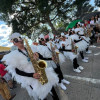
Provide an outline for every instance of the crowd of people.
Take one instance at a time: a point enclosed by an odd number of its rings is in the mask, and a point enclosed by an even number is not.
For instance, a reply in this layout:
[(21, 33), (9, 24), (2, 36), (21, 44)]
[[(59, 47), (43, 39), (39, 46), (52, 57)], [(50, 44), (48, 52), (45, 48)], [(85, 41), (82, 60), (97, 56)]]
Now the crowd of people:
[(92, 39), (95, 39), (97, 43), (100, 42), (100, 37), (99, 39), (100, 35), (99, 37), (100, 33), (100, 15), (95, 15), (97, 16), (92, 16), (91, 19), (87, 20), (85, 20), (84, 25), (86, 28), (92, 30), (92, 36), (90, 37), (91, 41), (91, 44), (93, 44), (94, 40)]
[[(89, 62), (88, 57), (84, 57), (84, 54), (85, 52), (89, 54), (93, 52), (90, 49), (89, 51), (89, 47), (91, 44), (94, 48), (95, 46), (92, 44), (95, 42), (100, 42), (100, 35), (99, 37), (100, 29), (100, 14), (98, 17), (97, 14), (94, 18), (93, 16), (89, 22), (89, 20), (85, 20), (84, 23), (78, 22), (75, 27), (71, 28), (66, 31), (62, 32), (60, 35), (56, 35), (45, 39), (45, 38), (44, 34), (40, 34), (39, 39), (39, 43), (33, 43), (31, 47), (32, 48), (28, 48), (28, 44), (24, 45), (24, 40), (21, 36), (21, 34), (17, 33), (18, 32), (11, 34), (9, 38), (14, 45), (15, 46), (14, 49), (12, 49), (10, 53), (5, 55), (1, 61), (5, 63), (0, 65), (0, 71), (1, 77), (5, 79), (11, 89), (14, 87), (12, 82), (11, 77), (19, 83), (21, 84), (21, 86), (25, 88), (28, 92), (30, 96), (34, 97), (35, 100), (39, 100), (38, 99), (42, 100), (46, 100), (48, 98), (46, 98), (49, 93), (52, 95), (53, 100), (59, 100), (58, 94), (56, 92), (54, 87), (57, 85), (57, 86), (61, 87), (61, 89), (65, 90), (67, 89), (65, 85), (66, 84), (70, 84), (70, 82), (65, 79), (64, 80), (63, 74), (61, 70), (61, 67), (62, 63), (66, 62), (66, 61), (68, 58), (73, 65), (73, 69), (71, 70), (77, 73), (81, 73), (82, 70), (84, 70), (84, 67), (80, 65), (79, 66), (78, 59), (77, 59), (80, 55), (83, 63), (84, 61), (85, 63)], [(40, 80), (42, 76), (42, 73), (38, 72), (35, 67), (39, 66), (38, 60), (39, 61), (41, 60), (45, 63), (47, 67), (44, 69), (45, 71), (46, 76), (48, 80), (44, 85), (40, 83)], [(4, 98), (6, 100), (11, 100), (12, 96), (6, 98), (5, 96), (1, 94)], [(4, 65), (5, 64), (6, 65), (6, 69)], [(33, 60), (31, 57), (32, 54)], [(42, 66), (41, 62), (40, 65), (41, 66)], [(1, 88), (0, 90), (1, 92)]]

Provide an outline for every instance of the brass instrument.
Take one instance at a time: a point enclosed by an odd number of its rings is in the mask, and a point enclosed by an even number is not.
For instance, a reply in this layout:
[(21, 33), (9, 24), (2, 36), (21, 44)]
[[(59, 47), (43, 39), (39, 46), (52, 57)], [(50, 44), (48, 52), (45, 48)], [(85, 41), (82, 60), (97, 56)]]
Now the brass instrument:
[(88, 36), (91, 37), (92, 36), (92, 32), (93, 28), (88, 28), (87, 31)]
[[(6, 82), (5, 83), (3, 79), (0, 79), (0, 93), (3, 97), (5, 100), (10, 100), (11, 96), (11, 95)], [(3, 82), (2, 83), (2, 81), (3, 81)]]
[(54, 47), (53, 48), (52, 43), (50, 43), (52, 54), (52, 55), (54, 58), (54, 62), (57, 64), (59, 64), (59, 52), (56, 52), (55, 50), (56, 46)]
[(71, 40), (72, 50), (74, 50), (74, 53), (77, 54), (77, 52), (78, 46), (75, 46), (73, 43), (72, 38)]
[(88, 37), (88, 34), (86, 29), (84, 27), (84, 36), (87, 37)]
[(74, 53), (77, 54), (78, 50), (77, 52), (78, 46), (75, 46), (74, 49), (75, 50)]
[(0, 46), (0, 52), (9, 51), (10, 51), (11, 48), (10, 47), (6, 47)]
[(26, 44), (26, 48), (29, 55), (29, 57), (31, 61), (35, 71), (35, 73), (39, 73), (40, 75), (40, 77), (39, 82), (43, 85), (47, 83), (48, 81), (46, 74), (45, 69), (47, 65), (47, 64), (44, 60), (40, 60), (38, 61), (34, 59), (33, 54), (34, 54), (30, 46), (29, 45), (27, 40), (25, 39), (24, 39)]
[(98, 28), (100, 32), (100, 24), (98, 24)]

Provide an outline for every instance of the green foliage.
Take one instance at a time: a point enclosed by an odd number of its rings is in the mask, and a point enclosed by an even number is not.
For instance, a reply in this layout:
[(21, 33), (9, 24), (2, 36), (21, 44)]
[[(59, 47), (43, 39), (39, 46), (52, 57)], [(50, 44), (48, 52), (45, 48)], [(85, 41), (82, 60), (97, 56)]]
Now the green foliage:
[[(77, 17), (81, 15), (85, 12), (86, 12), (86, 8), (85, 10), (84, 7), (88, 7), (91, 8), (89, 11), (92, 11), (92, 9), (87, 1), (90, 1), (88, 0), (55, 0), (22, 0), (1, 0), (0, 5), (0, 13), (2, 13), (0, 17), (0, 19), (4, 20), (5, 21), (10, 24), (12, 24), (13, 30), (13, 32), (20, 32), (21, 34), (25, 34), (25, 33), (30, 37), (33, 30), (34, 28), (34, 32), (36, 30), (42, 30), (39, 32), (48, 32), (48, 27), (39, 27), (39, 26), (47, 24), (51, 27), (52, 31), (52, 32), (57, 33), (57, 29), (60, 27), (62, 27), (63, 28), (67, 26), (65, 25)], [(58, 26), (55, 25), (55, 23), (58, 23)], [(85, 4), (86, 3), (86, 6)]]
[(100, 0), (95, 0), (95, 6), (96, 6), (100, 7)]
[(89, 4), (90, 0), (75, 0), (75, 2), (73, 3), (77, 8), (75, 9), (77, 9), (75, 13), (75, 15), (76, 17), (81, 19), (82, 18), (82, 14), (83, 15), (86, 13), (92, 12), (94, 9), (94, 7)]
[(50, 9), (48, 5), (48, 0), (38, 0), (38, 7), (42, 15), (43, 14), (48, 13)]
[(0, 3), (0, 12), (8, 14), (6, 13), (9, 12), (11, 13), (12, 11), (12, 5), (14, 4), (15, 0), (1, 0)]
[(40, 33), (48, 34), (49, 32), (48, 28), (45, 26), (44, 25), (41, 29)]

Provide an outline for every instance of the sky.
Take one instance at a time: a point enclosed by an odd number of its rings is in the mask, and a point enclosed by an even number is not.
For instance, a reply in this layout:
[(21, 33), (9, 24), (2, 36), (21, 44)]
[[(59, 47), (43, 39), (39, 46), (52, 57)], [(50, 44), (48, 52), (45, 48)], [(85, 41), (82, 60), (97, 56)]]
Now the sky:
[(5, 22), (0, 21), (0, 46), (9, 47), (13, 46), (12, 45), (12, 43), (10, 43), (9, 38), (10, 32), (11, 34), (12, 28), (11, 27), (7, 27), (9, 26), (4, 23)]
[[(11, 35), (12, 29), (11, 27), (8, 27), (8, 24), (7, 26), (4, 22), (3, 24), (0, 20), (0, 46), (9, 47), (13, 46), (13, 42), (12, 44), (9, 39), (9, 38), (10, 33)], [(28, 41), (30, 46), (32, 44), (32, 40), (28, 39), (28, 37), (22, 36), (25, 37)]]
[[(96, 0), (91, 0), (90, 3), (92, 6), (95, 6), (94, 1)], [(99, 10), (97, 11), (100, 11), (100, 7), (96, 7), (94, 8)]]
[(93, 7), (94, 5), (94, 0), (91, 0), (90, 3)]
[[(12, 42), (11, 44), (10, 41), (8, 39), (9, 35), (10, 35), (12, 30), (11, 27), (8, 27), (5, 22), (1, 21), (0, 22), (0, 46), (11, 47), (12, 46)], [(90, 3), (93, 7), (94, 5), (94, 0), (91, 0)], [(98, 8), (97, 8), (100, 12), (100, 7)]]
[(4, 21), (0, 21), (0, 25), (3, 24), (5, 24)]

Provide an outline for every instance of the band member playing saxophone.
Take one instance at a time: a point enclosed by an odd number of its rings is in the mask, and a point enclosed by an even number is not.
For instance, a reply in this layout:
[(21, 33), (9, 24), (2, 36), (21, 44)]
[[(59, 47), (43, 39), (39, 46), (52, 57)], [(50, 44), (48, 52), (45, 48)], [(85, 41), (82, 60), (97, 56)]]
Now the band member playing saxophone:
[(64, 52), (62, 53), (66, 56), (65, 57), (71, 60), (73, 64), (73, 70), (78, 73), (82, 72), (80, 71), (84, 69), (83, 68), (81, 65), (80, 67), (77, 61), (77, 59), (78, 55), (76, 54), (75, 53), (72, 47), (72, 39), (70, 37), (66, 38), (64, 34), (61, 34), (60, 48), (59, 50)]
[[(34, 46), (34, 51), (35, 49), (37, 53), (38, 52), (40, 55), (38, 56), (41, 56), (41, 60), (45, 60), (46, 61), (48, 66), (46, 67), (52, 67), (57, 74), (58, 74), (59, 80), (59, 84), (58, 85), (64, 90), (66, 90), (66, 86), (62, 83), (69, 84), (70, 82), (64, 79), (63, 74), (60, 68), (60, 64), (58, 64), (58, 62), (56, 59), (55, 58), (53, 53), (55, 53), (55, 50), (52, 51), (51, 48), (51, 43), (50, 42), (52, 41), (47, 42), (45, 41), (44, 36), (42, 33), (39, 38), (40, 38), (39, 43), (41, 43), (37, 46), (34, 45), (33, 48)], [(59, 61), (61, 59), (60, 57)], [(56, 63), (55, 61), (56, 61), (57, 61)]]
[[(51, 91), (53, 95), (52, 94), (53, 100), (59, 100), (58, 96), (54, 88), (54, 85), (58, 84), (58, 80), (59, 82), (57, 75), (54, 71), (53, 68), (46, 67), (45, 69), (43, 69), (45, 70), (45, 74), (44, 77), (41, 75), (44, 74), (44, 71), (43, 72), (42, 74), (42, 71), (41, 72), (39, 71), (42, 70), (42, 66), (44, 68), (45, 62), (40, 62), (38, 63), (39, 58), (38, 53), (34, 53), (34, 50), (27, 46), (30, 46), (27, 44), (26, 43), (27, 47), (24, 46), (24, 42), (19, 33), (14, 33), (10, 36), (10, 40), (14, 43), (13, 44), (18, 47), (18, 49), (11, 52), (3, 57), (2, 61), (5, 61), (7, 66), (6, 70), (12, 74), (12, 78), (13, 76), (19, 84), (20, 83), (23, 88), (27, 88), (26, 89), (28, 92), (30, 96), (34, 97), (35, 100), (41, 99), (41, 100), (45, 99), (50, 91)], [(41, 68), (37, 71), (36, 67), (37, 67)], [(44, 78), (42, 81), (41, 82), (41, 78)], [(30, 57), (32, 57), (31, 54), (33, 55), (33, 58)], [(33, 50), (33, 54), (32, 51)]]

